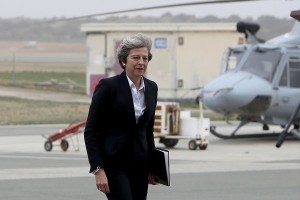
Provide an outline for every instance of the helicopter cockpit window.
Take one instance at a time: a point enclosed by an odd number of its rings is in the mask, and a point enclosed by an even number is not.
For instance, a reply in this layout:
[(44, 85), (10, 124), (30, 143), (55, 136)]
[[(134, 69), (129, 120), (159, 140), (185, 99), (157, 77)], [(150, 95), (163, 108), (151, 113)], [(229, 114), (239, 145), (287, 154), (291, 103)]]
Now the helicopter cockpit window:
[(276, 68), (279, 62), (281, 57), (281, 53), (279, 51), (269, 50), (260, 51), (262, 50), (256, 50), (252, 52), (251, 52), (241, 69), (242, 71), (246, 71), (262, 78), (270, 82), (272, 81)]
[(222, 73), (233, 70), (237, 66), (245, 52), (244, 49), (233, 49), (229, 48), (226, 52), (223, 59), (222, 68)]
[(288, 85), (288, 80), (287, 67), (287, 63), (285, 66), (279, 82), (279, 86), (287, 87)]
[(300, 58), (296, 57), (291, 57), (289, 61), (289, 69), (290, 83), (290, 87), (293, 88), (300, 88)]

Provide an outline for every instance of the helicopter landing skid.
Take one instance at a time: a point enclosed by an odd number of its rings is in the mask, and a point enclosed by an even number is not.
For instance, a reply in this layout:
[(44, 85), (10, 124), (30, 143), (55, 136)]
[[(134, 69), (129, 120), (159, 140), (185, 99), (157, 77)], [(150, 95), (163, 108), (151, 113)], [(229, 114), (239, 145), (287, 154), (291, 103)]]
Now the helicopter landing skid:
[(217, 137), (223, 139), (236, 139), (253, 138), (258, 138), (273, 137), (277, 137), (281, 134), (279, 133), (264, 133), (256, 134), (258, 133), (251, 134), (235, 135), (236, 130), (232, 133), (234, 134), (226, 135), (216, 132), (216, 127), (214, 126), (210, 126), (210, 132)]

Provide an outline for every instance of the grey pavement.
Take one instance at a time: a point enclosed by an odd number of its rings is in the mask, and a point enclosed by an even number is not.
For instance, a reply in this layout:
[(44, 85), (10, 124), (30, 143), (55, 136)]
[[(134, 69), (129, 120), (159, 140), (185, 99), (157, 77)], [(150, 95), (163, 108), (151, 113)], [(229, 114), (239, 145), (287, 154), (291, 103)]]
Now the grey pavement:
[[(284, 200), (300, 200), (300, 145), (299, 140), (287, 139), (279, 150), (275, 146), (276, 138), (227, 140), (221, 140), (210, 135), (207, 150), (188, 150), (187, 140), (181, 140), (175, 148), (170, 149), (171, 175), (171, 186), (150, 186), (148, 200), (180, 200), (184, 199), (195, 200), (201, 199), (218, 200)], [(94, 177), (88, 173), (88, 165), (82, 133), (67, 139), (71, 145), (67, 152), (60, 150), (59, 141), (54, 142), (55, 146), (51, 152), (46, 152), (43, 146), (46, 139), (40, 136), (50, 134), (66, 126), (62, 125), (16, 126), (0, 126), (0, 199), (6, 200), (48, 200), (57, 199), (61, 200), (78, 199), (90, 200), (95, 199), (105, 199), (105, 196), (97, 191), (94, 182)], [(222, 131), (227, 128), (224, 124), (218, 122), (218, 128)], [(157, 143), (160, 148), (164, 146)]]

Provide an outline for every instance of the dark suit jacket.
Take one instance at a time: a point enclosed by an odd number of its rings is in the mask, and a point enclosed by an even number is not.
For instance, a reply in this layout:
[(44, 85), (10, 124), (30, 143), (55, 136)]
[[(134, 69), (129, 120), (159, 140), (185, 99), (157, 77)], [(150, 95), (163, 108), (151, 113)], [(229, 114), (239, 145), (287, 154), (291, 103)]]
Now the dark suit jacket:
[(154, 122), (155, 110), (157, 102), (157, 93), (158, 89), (156, 83), (148, 79), (143, 77), (145, 86), (145, 98), (146, 108), (138, 123), (136, 123), (133, 101), (130, 87), (126, 75), (125, 71), (119, 75), (101, 80), (95, 90), (90, 107), (84, 134), (85, 142), (90, 165), (90, 172), (94, 170), (98, 166), (105, 167), (105, 160), (112, 158), (116, 155), (125, 150), (126, 152), (126, 158), (129, 162), (134, 161), (147, 161), (150, 151), (154, 146), (153, 128)]

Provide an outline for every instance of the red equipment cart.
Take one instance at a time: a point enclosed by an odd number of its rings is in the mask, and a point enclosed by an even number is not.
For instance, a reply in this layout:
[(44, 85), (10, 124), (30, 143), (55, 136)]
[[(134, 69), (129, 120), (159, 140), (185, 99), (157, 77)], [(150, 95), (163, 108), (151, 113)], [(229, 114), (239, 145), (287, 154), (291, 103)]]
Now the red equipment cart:
[[(79, 122), (70, 124), (68, 127), (61, 129), (47, 136), (43, 136), (47, 139), (45, 143), (44, 142), (44, 147), (46, 151), (51, 151), (53, 147), (53, 142), (58, 141), (56, 140), (61, 140), (60, 142), (60, 146), (63, 151), (67, 151), (68, 147), (69, 149), (69, 144), (66, 138), (76, 135), (78, 136), (78, 133), (82, 132), (82, 128), (85, 127), (86, 123), (86, 119)], [(74, 150), (79, 150), (79, 148), (78, 148)]]

